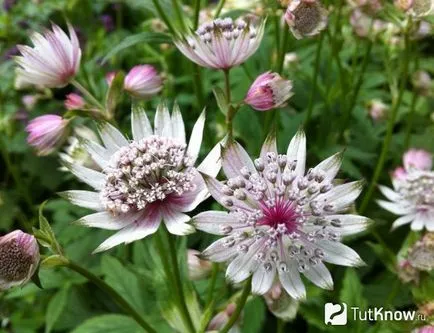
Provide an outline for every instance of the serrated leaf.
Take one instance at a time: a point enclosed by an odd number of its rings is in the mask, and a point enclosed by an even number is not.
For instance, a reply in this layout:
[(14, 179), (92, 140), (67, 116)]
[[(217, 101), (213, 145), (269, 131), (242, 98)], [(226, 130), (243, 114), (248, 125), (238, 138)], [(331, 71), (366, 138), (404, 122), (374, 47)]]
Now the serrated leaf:
[(75, 329), (72, 333), (142, 333), (143, 329), (132, 319), (129, 317), (122, 315), (108, 314), (110, 315), (103, 315), (95, 317), (85, 321), (85, 322)]

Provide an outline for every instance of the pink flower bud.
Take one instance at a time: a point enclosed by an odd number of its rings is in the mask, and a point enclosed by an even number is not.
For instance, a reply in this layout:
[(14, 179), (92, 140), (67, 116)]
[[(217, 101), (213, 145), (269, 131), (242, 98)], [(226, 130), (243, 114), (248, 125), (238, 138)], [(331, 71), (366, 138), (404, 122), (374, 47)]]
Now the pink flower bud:
[(63, 139), (64, 137), (66, 128), (69, 121), (64, 119), (57, 115), (44, 115), (34, 119), (27, 125), (26, 130), (28, 133), (27, 142), (32, 146), (37, 149), (39, 155), (47, 155), (52, 152)]
[(148, 65), (139, 65), (132, 68), (129, 72), (125, 78), (124, 85), (124, 89), (128, 92), (135, 97), (140, 98), (148, 98), (159, 93), (162, 90), (163, 86), (162, 80), (156, 69), (152, 66)]
[(198, 280), (204, 278), (208, 275), (210, 271), (212, 266), (210, 262), (199, 258), (200, 252), (195, 250), (189, 249), (187, 251), (187, 261), (189, 277), (192, 280)]
[(286, 80), (276, 73), (266, 72), (258, 77), (251, 86), (244, 100), (246, 104), (250, 105), (253, 108), (260, 111), (266, 111), (283, 106), (289, 98), (293, 95), (292, 91), (292, 81)]
[(271, 288), (264, 296), (267, 305), (270, 312), (274, 314), (278, 318), (287, 321), (294, 319), (297, 313), (299, 303), (285, 292), (280, 282), (275, 282)]
[(24, 95), (22, 98), (22, 102), (24, 105), (26, 109), (26, 110), (31, 111), (34, 107), (38, 100), (37, 96), (35, 95)]
[[(227, 305), (227, 306), (224, 310), (220, 312), (215, 316), (213, 318), (210, 322), (208, 326), (207, 331), (211, 331), (218, 330), (222, 329), (229, 320), (236, 308), (236, 306), (233, 302)], [(240, 321), (240, 319), (237, 320)]]
[(116, 71), (110, 71), (112, 72), (108, 72), (105, 77), (106, 81), (109, 86), (111, 86), (112, 82), (115, 77), (117, 73)]
[(84, 99), (79, 95), (75, 93), (71, 93), (67, 95), (65, 101), (64, 100), (64, 105), (67, 110), (77, 110), (82, 109), (85, 105), (86, 104)]
[(31, 235), (25, 233), (19, 230), (16, 230), (0, 238), (0, 290), (5, 290), (15, 286), (22, 285), (29, 281), (35, 272), (38, 266), (40, 258), (39, 249), (36, 239)]
[(428, 152), (424, 150), (420, 149), (410, 149), (404, 154), (403, 158), (403, 162), (405, 170), (417, 169), (422, 170), (427, 170), (427, 171), (431, 170), (432, 166), (432, 155)]
[(387, 105), (385, 104), (380, 100), (373, 99), (375, 100), (371, 100), (368, 104), (368, 112), (370, 116), (374, 121), (378, 121), (384, 119), (386, 116), (388, 109), (389, 109)]
[(407, 176), (407, 173), (403, 167), (397, 167), (392, 173), (392, 178), (398, 180), (405, 180)]

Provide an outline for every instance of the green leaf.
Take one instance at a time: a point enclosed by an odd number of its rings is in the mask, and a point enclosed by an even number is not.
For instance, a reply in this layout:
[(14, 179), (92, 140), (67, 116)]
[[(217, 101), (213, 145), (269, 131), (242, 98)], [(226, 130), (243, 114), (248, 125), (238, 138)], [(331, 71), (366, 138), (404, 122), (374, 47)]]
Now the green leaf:
[(117, 315), (111, 314), (109, 315), (103, 315), (92, 318), (86, 321), (74, 330), (72, 333), (143, 333), (143, 329), (131, 318), (123, 315)]
[(110, 87), (107, 94), (106, 99), (105, 105), (107, 114), (113, 116), (117, 105), (122, 94), (124, 81), (124, 73), (120, 72), (118, 72), (111, 83)]
[(216, 87), (213, 89), (213, 93), (216, 99), (217, 103), (218, 106), (221, 112), (225, 115), (227, 114), (229, 106), (228, 106), (226, 97), (224, 92), (220, 87)]
[(53, 255), (46, 258), (41, 262), (41, 266), (42, 266), (45, 268), (50, 268), (58, 266), (62, 266), (68, 263), (68, 260), (64, 257), (60, 255)]
[(141, 43), (154, 43), (158, 44), (167, 43), (171, 43), (171, 39), (169, 35), (161, 33), (149, 32), (144, 32), (138, 34), (132, 35), (126, 38), (120, 43), (116, 46), (103, 58), (102, 63), (103, 64), (109, 59), (119, 52), (127, 48), (135, 45)]
[(396, 257), (392, 251), (391, 250), (380, 245), (372, 242), (367, 242), (367, 245), (371, 247), (371, 249), (375, 252), (376, 256), (380, 259), (390, 272), (395, 273), (396, 271)]
[(68, 296), (69, 292), (69, 285), (65, 288), (61, 289), (58, 293), (53, 296), (48, 305), (46, 316), (46, 322), (45, 333), (50, 333), (63, 311), (67, 303)]
[(245, 319), (243, 323), (242, 330), (243, 333), (258, 333), (262, 332), (263, 322), (264, 324), (266, 310), (263, 299), (260, 297), (255, 297), (254, 299), (246, 304), (244, 311), (244, 315)]

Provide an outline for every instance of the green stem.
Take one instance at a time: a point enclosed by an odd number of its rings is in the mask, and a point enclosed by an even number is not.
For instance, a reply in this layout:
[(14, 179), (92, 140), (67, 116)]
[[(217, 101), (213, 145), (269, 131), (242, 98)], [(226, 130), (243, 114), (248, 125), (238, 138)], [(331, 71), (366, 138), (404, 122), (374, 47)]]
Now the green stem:
[(194, 29), (196, 30), (198, 28), (199, 24), (200, 11), (201, 5), (201, 0), (195, 0), (194, 9), (195, 9), (194, 16)]
[(100, 109), (103, 112), (105, 112), (105, 107), (99, 102), (97, 98), (96, 98), (82, 85), (76, 80), (75, 79), (71, 81), (71, 84), (81, 92), (89, 101), (93, 103), (93, 105)]
[(277, 321), (277, 326), (276, 333), (284, 333), (285, 324), (286, 324), (282, 319), (278, 318)]
[(219, 266), (217, 263), (213, 263), (212, 268), (211, 279), (208, 286), (208, 291), (206, 301), (206, 308), (207, 308), (212, 304), (215, 286), (216, 285), (218, 270), (219, 270)]
[(113, 300), (129, 315), (145, 330), (150, 333), (157, 333), (142, 317), (120, 294), (103, 280), (94, 274), (83, 267), (69, 260), (65, 266), (81, 275), (94, 284), (103, 291), (112, 297)]
[(376, 184), (381, 174), (387, 155), (388, 154), (397, 115), (399, 109), (402, 101), (407, 81), (410, 58), (410, 45), (409, 32), (411, 24), (411, 21), (409, 21), (405, 33), (405, 49), (403, 53), (403, 64), (401, 78), (402, 78), (399, 89), (398, 95), (393, 105), (388, 122), (388, 125), (385, 139), (384, 139), (381, 152), (371, 181), (368, 189), (362, 201), (359, 211), (361, 215), (365, 212), (367, 208), (376, 186)]
[(185, 320), (187, 327), (191, 333), (195, 333), (195, 328), (191, 317), (185, 302), (186, 298), (185, 298), (183, 286), (181, 278), (181, 275), (176, 254), (176, 249), (175, 244), (173, 238), (165, 228), (164, 232), (167, 238), (167, 241), (169, 245), (169, 251), (171, 263), (174, 273), (173, 280), (174, 280), (179, 297), (180, 310)]
[(285, 56), (287, 48), (287, 46), (289, 38), (289, 28), (285, 25), (284, 25), (282, 38), (282, 42), (281, 42), (279, 55), (277, 65), (277, 71), (280, 75), (282, 73), (283, 69)]
[(152, 0), (153, 3), (160, 17), (166, 25), (172, 35), (175, 36), (177, 35), (176, 31), (173, 26), (168, 17), (162, 8), (159, 2), (159, 0)]
[(226, 97), (226, 101), (228, 105), (228, 110), (226, 116), (226, 121), (227, 131), (229, 139), (233, 139), (233, 119), (237, 110), (231, 105), (231, 97), (230, 76), (230, 71), (231, 70), (227, 69), (222, 72), (224, 72), (225, 90)]
[(251, 283), (252, 277), (250, 277), (246, 282), (243, 289), (242, 293), (236, 304), (236, 308), (234, 312), (227, 323), (219, 332), (220, 333), (226, 333), (231, 329), (238, 319), (246, 303), (246, 302), (251, 290)]
[[(410, 112), (409, 114), (407, 126), (405, 139), (404, 144), (405, 149), (408, 149), (410, 142), (411, 135), (413, 124), (414, 117), (416, 109), (416, 106), (418, 99), (419, 96), (417, 91), (414, 91), (411, 103)], [(416, 73), (419, 68), (419, 59), (417, 55), (415, 57), (415, 64), (414, 73), (415, 71)]]
[(304, 123), (305, 127), (309, 122), (312, 115), (314, 100), (316, 92), (316, 88), (318, 80), (319, 69), (320, 65), (321, 53), (324, 37), (324, 33), (322, 33), (319, 38), (318, 44), (317, 46), (315, 62), (313, 82), (313, 86), (311, 92), (310, 101), (309, 99), (308, 109)]
[(176, 15), (181, 27), (182, 31), (186, 31), (186, 24), (184, 20), (183, 14), (181, 10), (181, 8), (178, 2), (178, 0), (172, 0), (172, 7), (174, 8), (175, 14)]
[(199, 65), (192, 63), (193, 69), (193, 82), (195, 93), (196, 93), (197, 101), (199, 109), (203, 108), (204, 106), (204, 95), (202, 83), (202, 77), (201, 79), (202, 74), (201, 69)]
[(220, 14), (225, 4), (226, 0), (220, 0), (217, 6), (216, 12), (214, 17), (216, 18), (219, 17)]

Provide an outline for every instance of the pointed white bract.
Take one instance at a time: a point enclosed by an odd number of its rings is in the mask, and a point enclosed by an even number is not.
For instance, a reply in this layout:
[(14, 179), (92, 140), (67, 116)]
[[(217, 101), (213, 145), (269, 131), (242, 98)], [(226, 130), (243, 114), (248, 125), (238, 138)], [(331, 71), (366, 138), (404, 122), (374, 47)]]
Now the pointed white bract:
[(264, 21), (256, 28), (251, 22), (247, 22), (242, 19), (238, 19), (234, 22), (231, 18), (224, 18), (205, 23), (198, 28), (197, 31), (175, 40), (175, 44), (182, 53), (192, 61), (201, 66), (216, 69), (221, 69), (226, 70), (239, 65), (246, 61), (249, 57), (257, 51), (261, 42), (264, 31)]
[(367, 228), (370, 220), (362, 216), (345, 214), (362, 191), (362, 182), (354, 182), (335, 186), (333, 181), (340, 167), (342, 159), (342, 153), (333, 155), (305, 173), (306, 147), (306, 138), (303, 132), (299, 130), (290, 143), (286, 155), (278, 154), (275, 136), (269, 136), (263, 146), (260, 157), (252, 161), (242, 146), (235, 142), (228, 143), (222, 153), (222, 165), (228, 181), (221, 182), (212, 177), (203, 176), (211, 195), (230, 212), (215, 211), (203, 212), (193, 218), (192, 223), (198, 229), (224, 237), (214, 243), (203, 252), (203, 256), (214, 262), (230, 262), (226, 272), (227, 278), (235, 283), (240, 282), (252, 275), (252, 293), (263, 294), (269, 291), (273, 283), (277, 279), (289, 295), (296, 299), (304, 298), (306, 292), (300, 273), (319, 287), (327, 289), (333, 289), (333, 280), (324, 262), (347, 266), (358, 266), (364, 263), (355, 251), (341, 243), (341, 236), (357, 233)]
[[(107, 123), (99, 124), (99, 130), (103, 145), (90, 141), (85, 142), (86, 148), (96, 163), (101, 167), (101, 171), (92, 170), (75, 163), (67, 165), (68, 169), (82, 181), (93, 187), (97, 191), (69, 191), (61, 194), (75, 204), (98, 211), (98, 213), (83, 217), (78, 223), (92, 227), (119, 231), (100, 245), (96, 252), (107, 250), (122, 243), (130, 243), (154, 233), (163, 221), (170, 233), (178, 235), (185, 235), (194, 231), (193, 227), (186, 223), (191, 219), (185, 213), (195, 209), (198, 204), (207, 198), (209, 194), (202, 177), (194, 166), (201, 146), (203, 126), (205, 119), (204, 113), (199, 117), (187, 146), (183, 120), (177, 106), (171, 116), (167, 107), (163, 104), (158, 107), (155, 119), (155, 126), (153, 130), (144, 110), (138, 107), (133, 107), (132, 120), (133, 141), (129, 141), (114, 127)], [(206, 167), (200, 166), (207, 174), (217, 174), (219, 170), (217, 158), (214, 163), (208, 159)]]
[(50, 88), (60, 88), (68, 84), (76, 74), (79, 68), (81, 56), (81, 51), (77, 36), (72, 26), (68, 22), (68, 28), (69, 36), (58, 26), (53, 23), (51, 31), (47, 29), (43, 35), (39, 33), (35, 32), (30, 36), (33, 44), (33, 48), (25, 45), (18, 45), (21, 56), (16, 57), (15, 60), (19, 66), (17, 73), (18, 80), (24, 85), (33, 85)]

